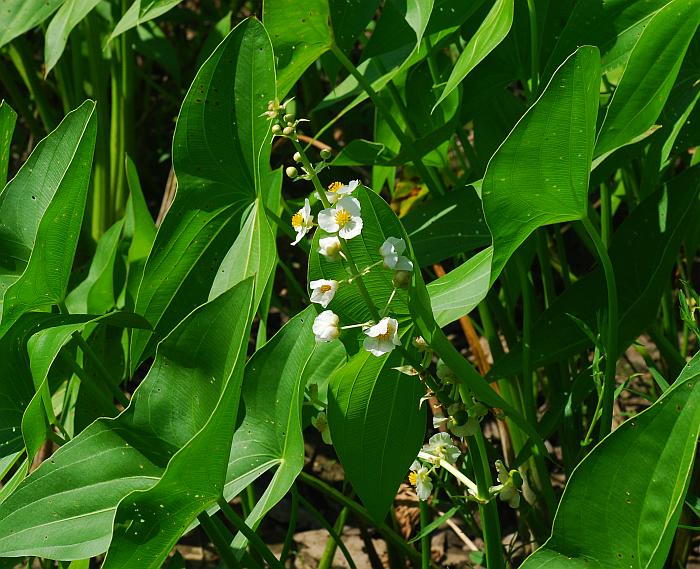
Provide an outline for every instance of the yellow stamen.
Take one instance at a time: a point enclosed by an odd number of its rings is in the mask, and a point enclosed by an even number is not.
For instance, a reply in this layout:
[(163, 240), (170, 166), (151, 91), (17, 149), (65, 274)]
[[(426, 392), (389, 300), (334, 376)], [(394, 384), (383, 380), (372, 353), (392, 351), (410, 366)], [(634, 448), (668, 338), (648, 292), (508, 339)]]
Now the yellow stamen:
[(325, 293), (331, 290), (332, 287), (329, 285), (323, 285), (320, 287), (320, 291), (323, 293)]
[(340, 228), (343, 228), (347, 223), (351, 221), (352, 215), (347, 211), (343, 209), (336, 210), (335, 219)]
[(303, 223), (303, 216), (301, 210), (300, 210), (292, 216), (291, 223), (294, 229), (302, 227)]
[(336, 181), (327, 186), (329, 191), (334, 193), (338, 191), (344, 185), (340, 182)]
[(382, 341), (389, 341), (394, 331), (392, 326), (391, 324), (387, 324), (387, 331), (384, 333), (378, 335), (377, 338), (378, 339)]
[(413, 485), (415, 486), (417, 482), (417, 473), (415, 472), (411, 472), (409, 475), (409, 482)]

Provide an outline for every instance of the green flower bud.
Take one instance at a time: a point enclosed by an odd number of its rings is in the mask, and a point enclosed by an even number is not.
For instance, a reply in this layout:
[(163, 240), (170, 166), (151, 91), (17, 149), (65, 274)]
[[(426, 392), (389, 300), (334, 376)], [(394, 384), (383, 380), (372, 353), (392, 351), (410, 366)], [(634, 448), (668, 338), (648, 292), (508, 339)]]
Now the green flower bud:
[(287, 114), (285, 114), (283, 118), (284, 121), (289, 123), (293, 123), (295, 119), (295, 115), (291, 113)]
[(298, 172), (296, 168), (293, 166), (288, 166), (285, 171), (288, 177), (292, 179), (294, 179), (298, 176)]
[(295, 152), (293, 156), (293, 158), (295, 162), (300, 163), (302, 160), (301, 154), (299, 152)]
[(460, 426), (465, 425), (469, 418), (468, 413), (464, 409), (460, 409), (452, 416), (453, 422), (454, 420), (455, 425)]
[(282, 131), (282, 127), (278, 124), (274, 124), (271, 129), (272, 133), (275, 135), (279, 135)]
[(331, 156), (332, 154), (330, 149), (326, 148), (325, 148), (320, 151), (320, 155), (323, 160), (328, 160)]
[(395, 287), (400, 288), (408, 288), (411, 282), (412, 272), (402, 270), (398, 270), (394, 272), (392, 281)]
[(294, 128), (289, 126), (286, 126), (282, 131), (282, 132), (285, 136), (289, 136), (293, 134), (294, 132)]

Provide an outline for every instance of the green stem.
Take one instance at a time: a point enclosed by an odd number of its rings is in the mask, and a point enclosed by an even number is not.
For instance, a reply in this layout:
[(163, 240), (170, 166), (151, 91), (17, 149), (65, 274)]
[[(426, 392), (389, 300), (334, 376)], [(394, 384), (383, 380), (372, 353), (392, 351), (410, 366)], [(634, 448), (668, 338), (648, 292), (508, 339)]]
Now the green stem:
[(545, 308), (549, 307), (555, 298), (555, 291), (552, 268), (550, 261), (547, 230), (543, 227), (536, 231), (537, 247), (537, 255), (540, 268), (544, 291), (545, 301)]
[(600, 426), (600, 435), (601, 439), (611, 432), (612, 425), (615, 385), (615, 378), (618, 344), (618, 304), (617, 291), (614, 270), (607, 250), (598, 234), (588, 218), (584, 217), (581, 221), (586, 231), (593, 243), (604, 272), (607, 290), (607, 332), (605, 340), (606, 354), (605, 370), (603, 390), (603, 402)]
[(89, 345), (80, 332), (76, 331), (72, 335), (85, 355), (93, 364), (102, 378), (104, 385), (110, 389), (117, 400), (126, 408), (130, 404), (129, 400), (125, 395), (118, 387), (118, 383), (112, 378), (111, 374), (90, 345)]
[(291, 505), (290, 518), (288, 523), (288, 527), (280, 557), (281, 564), (286, 564), (286, 561), (289, 556), (293, 542), (294, 534), (297, 527), (299, 494), (295, 484), (291, 487)]
[(606, 183), (602, 183), (600, 187), (601, 211), (600, 209), (601, 225), (601, 236), (602, 242), (606, 250), (610, 247), (612, 232), (612, 209), (610, 189)]
[[(389, 127), (400, 142), (404, 149), (411, 150), (413, 141), (406, 135), (391, 114), (391, 110), (374, 89), (371, 84), (359, 71), (337, 45), (333, 43), (331, 47), (331, 51), (338, 60), (355, 79), (369, 97), (386, 122)], [(417, 156), (411, 156), (411, 159), (431, 191), (439, 195), (445, 194), (443, 188), (434, 177), (422, 161), (421, 157)]]
[(554, 230), (556, 249), (557, 247), (557, 254), (561, 268), (561, 275), (564, 282), (565, 288), (571, 287), (572, 282), (565, 248), (563, 232), (562, 232), (562, 224), (557, 224)]
[(282, 565), (254, 530), (247, 525), (244, 519), (235, 512), (224, 498), (220, 498), (217, 503), (224, 515), (231, 524), (247, 538), (250, 543), (271, 568), (283, 569)]
[(26, 123), (32, 135), (37, 139), (41, 138), (43, 133), (41, 125), (39, 124), (26, 101), (26, 97), (21, 92), (11, 73), (11, 68), (3, 60), (0, 56), (0, 83), (5, 89), (9, 96), (12, 107), (16, 110), (18, 114)]
[(531, 67), (531, 92), (534, 99), (537, 95), (539, 87), (539, 59), (538, 36), (539, 36), (535, 0), (528, 0), (528, 6), (530, 29)]
[[(302, 471), (299, 476), (300, 480), (329, 496), (344, 507), (346, 507), (356, 515), (369, 524), (373, 524), (386, 540), (398, 548), (408, 557), (416, 562), (420, 562), (420, 554), (407, 543), (406, 541), (383, 522), (378, 523), (374, 521), (367, 510), (326, 483)], [(431, 568), (438, 569), (437, 565), (431, 561)]]
[[(490, 569), (499, 569), (505, 567), (505, 561), (502, 543), (500, 523), (498, 515), (497, 503), (494, 499), (483, 503), (479, 502), (479, 508), (484, 542), (486, 553), (486, 566)], [(493, 482), (484, 439), (482, 432), (479, 428), (473, 437), (468, 437), (468, 446), (478, 490), (478, 497), (482, 500), (489, 500), (490, 496), (489, 489)]]
[(330, 524), (322, 513), (317, 510), (312, 504), (300, 495), (299, 499), (305, 509), (315, 517), (328, 533), (331, 539), (326, 545), (323, 553), (318, 565), (317, 569), (328, 569), (331, 567), (337, 546), (341, 551), (351, 569), (357, 569), (352, 557), (342, 540), (340, 535), (347, 519), (349, 511), (347, 507), (343, 507), (334, 525)]
[(212, 520), (206, 512), (203, 512), (197, 517), (202, 527), (214, 544), (225, 565), (230, 569), (238, 569), (241, 567), (228, 543), (228, 539), (221, 533)]
[[(426, 533), (422, 535), (420, 540), (421, 546), (421, 569), (428, 569), (430, 565), (431, 553), (431, 537), (430, 533)], [(420, 516), (420, 524), (421, 532), (423, 532), (430, 522), (430, 513), (426, 502), (422, 500), (419, 500)]]
[(531, 324), (533, 316), (532, 309), (532, 296), (531, 291), (532, 285), (528, 277), (528, 269), (520, 258), (517, 258), (518, 274), (520, 283), (523, 309), (522, 312), (522, 369), (522, 390), (525, 409), (524, 412), (527, 419), (534, 425), (536, 421), (536, 413), (534, 397), (534, 386), (532, 377), (531, 356)]

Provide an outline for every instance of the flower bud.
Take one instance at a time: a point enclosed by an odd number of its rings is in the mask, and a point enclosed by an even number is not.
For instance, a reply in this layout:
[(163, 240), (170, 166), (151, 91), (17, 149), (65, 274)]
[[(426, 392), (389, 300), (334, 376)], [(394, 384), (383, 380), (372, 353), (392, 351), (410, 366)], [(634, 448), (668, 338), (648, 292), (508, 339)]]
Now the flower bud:
[(282, 129), (280, 125), (278, 124), (274, 124), (271, 129), (271, 130), (274, 135), (279, 135), (282, 131)]
[(469, 416), (467, 412), (463, 409), (458, 409), (455, 413), (452, 418), (456, 426), (460, 426), (465, 425), (468, 420), (469, 420)]
[(295, 115), (291, 113), (287, 114), (285, 114), (283, 118), (284, 121), (289, 123), (293, 123), (295, 119)]
[(302, 158), (300, 153), (299, 152), (295, 152), (293, 156), (294, 161), (298, 163), (302, 161)]
[(289, 136), (293, 134), (294, 132), (294, 128), (289, 126), (286, 126), (282, 131), (282, 132), (285, 136)]
[(400, 288), (408, 288), (411, 282), (412, 272), (403, 270), (398, 270), (394, 272), (392, 281), (395, 287)]
[(323, 160), (328, 160), (331, 156), (332, 155), (331, 150), (327, 148), (323, 148), (320, 152), (320, 155)]
[(273, 111), (275, 108), (275, 102), (271, 100), (270, 102), (269, 100), (267, 107), (268, 111)]
[(294, 166), (290, 166), (286, 168), (286, 173), (289, 178), (294, 179), (298, 176), (298, 172), (296, 168)]

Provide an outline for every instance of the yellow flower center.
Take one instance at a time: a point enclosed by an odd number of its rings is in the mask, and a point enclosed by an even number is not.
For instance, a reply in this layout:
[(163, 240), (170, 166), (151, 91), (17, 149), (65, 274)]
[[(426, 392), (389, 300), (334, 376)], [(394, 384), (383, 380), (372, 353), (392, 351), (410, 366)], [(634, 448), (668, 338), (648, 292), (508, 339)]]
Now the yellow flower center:
[(300, 210), (292, 216), (291, 223), (294, 228), (298, 228), (302, 227), (303, 223), (303, 216), (301, 210)]
[(389, 341), (394, 331), (392, 326), (391, 324), (387, 324), (387, 328), (386, 332), (378, 335), (377, 338), (378, 339), (382, 341)]
[(344, 185), (340, 182), (336, 181), (327, 186), (329, 191), (334, 193), (338, 191)]
[(409, 482), (413, 485), (415, 486), (417, 482), (417, 473), (415, 472), (411, 472), (409, 475)]
[(352, 216), (347, 210), (341, 209), (336, 210), (335, 218), (336, 222), (341, 229), (349, 222), (352, 220)]
[(331, 290), (333, 288), (329, 285), (325, 284), (320, 287), (320, 291), (323, 293), (325, 293)]

